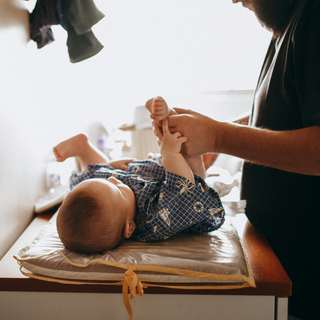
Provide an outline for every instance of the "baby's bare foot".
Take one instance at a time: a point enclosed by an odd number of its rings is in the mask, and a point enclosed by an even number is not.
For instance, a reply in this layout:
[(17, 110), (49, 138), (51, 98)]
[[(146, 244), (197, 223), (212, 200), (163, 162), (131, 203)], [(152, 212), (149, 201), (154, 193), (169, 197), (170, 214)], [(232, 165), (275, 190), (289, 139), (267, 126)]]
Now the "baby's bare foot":
[(146, 108), (151, 112), (151, 118), (155, 120), (157, 122), (159, 122), (166, 118), (170, 115), (170, 110), (166, 102), (162, 97), (158, 96), (158, 97), (148, 100), (146, 104)]
[(165, 100), (161, 97), (156, 97), (154, 100), (153, 106), (153, 110), (154, 116), (155, 121), (160, 121), (167, 118), (169, 116), (170, 112), (170, 110)]
[(64, 141), (59, 144), (55, 147), (53, 149), (56, 159), (59, 163), (65, 160), (70, 157), (74, 157), (79, 156), (84, 152), (89, 145), (88, 142), (88, 137), (84, 134), (79, 134)]

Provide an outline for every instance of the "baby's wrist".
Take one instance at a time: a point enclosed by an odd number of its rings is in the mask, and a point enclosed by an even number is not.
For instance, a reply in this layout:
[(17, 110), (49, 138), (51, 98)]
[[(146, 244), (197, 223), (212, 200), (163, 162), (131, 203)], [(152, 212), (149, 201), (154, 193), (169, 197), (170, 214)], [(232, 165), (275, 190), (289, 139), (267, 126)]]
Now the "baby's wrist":
[(173, 158), (171, 157), (177, 154), (180, 154), (180, 152), (176, 152), (172, 150), (160, 150), (161, 155), (163, 159), (166, 158)]

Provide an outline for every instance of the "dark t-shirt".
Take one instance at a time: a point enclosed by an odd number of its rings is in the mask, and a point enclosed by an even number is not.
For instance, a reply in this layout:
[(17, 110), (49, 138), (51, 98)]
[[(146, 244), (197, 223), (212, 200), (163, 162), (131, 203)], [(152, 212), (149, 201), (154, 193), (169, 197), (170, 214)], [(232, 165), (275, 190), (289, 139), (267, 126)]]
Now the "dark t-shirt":
[[(320, 241), (318, 233), (320, 222), (320, 177), (297, 174), (245, 162), (243, 170), (242, 193), (242, 198), (247, 200), (246, 213), (250, 221), (268, 240), (293, 282), (293, 298), (289, 300), (289, 313), (305, 319), (314, 318), (314, 313), (319, 314), (316, 300), (320, 301), (319, 293), (312, 292), (318, 277), (314, 272), (320, 272), (317, 264)], [(295, 0), (288, 27), (281, 37), (271, 42), (261, 72), (255, 94), (251, 119), (251, 125), (279, 131), (300, 129), (320, 124), (320, 0)], [(296, 149), (297, 154), (305, 151)]]

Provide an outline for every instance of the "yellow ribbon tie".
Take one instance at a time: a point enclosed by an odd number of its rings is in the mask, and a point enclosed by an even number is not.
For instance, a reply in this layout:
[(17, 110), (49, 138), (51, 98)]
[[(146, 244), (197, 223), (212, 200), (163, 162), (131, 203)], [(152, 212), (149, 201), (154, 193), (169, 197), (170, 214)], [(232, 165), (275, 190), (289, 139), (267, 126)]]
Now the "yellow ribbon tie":
[(133, 300), (137, 295), (138, 292), (139, 296), (142, 296), (144, 292), (143, 287), (141, 282), (133, 271), (133, 269), (130, 269), (125, 272), (125, 278), (123, 282), (123, 286), (122, 290), (123, 298), (124, 303), (127, 309), (127, 311), (130, 317), (130, 320), (133, 320), (132, 315), (132, 309), (129, 301), (128, 294), (128, 290), (129, 288), (130, 295), (130, 299)]

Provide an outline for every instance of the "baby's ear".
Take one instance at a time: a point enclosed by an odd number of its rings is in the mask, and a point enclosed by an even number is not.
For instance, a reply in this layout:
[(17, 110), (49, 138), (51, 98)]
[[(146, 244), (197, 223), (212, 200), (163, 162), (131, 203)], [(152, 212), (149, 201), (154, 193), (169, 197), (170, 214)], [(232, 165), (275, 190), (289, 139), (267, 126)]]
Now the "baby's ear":
[(126, 220), (124, 230), (124, 237), (126, 238), (130, 238), (136, 228), (136, 225), (134, 221), (132, 220)]

